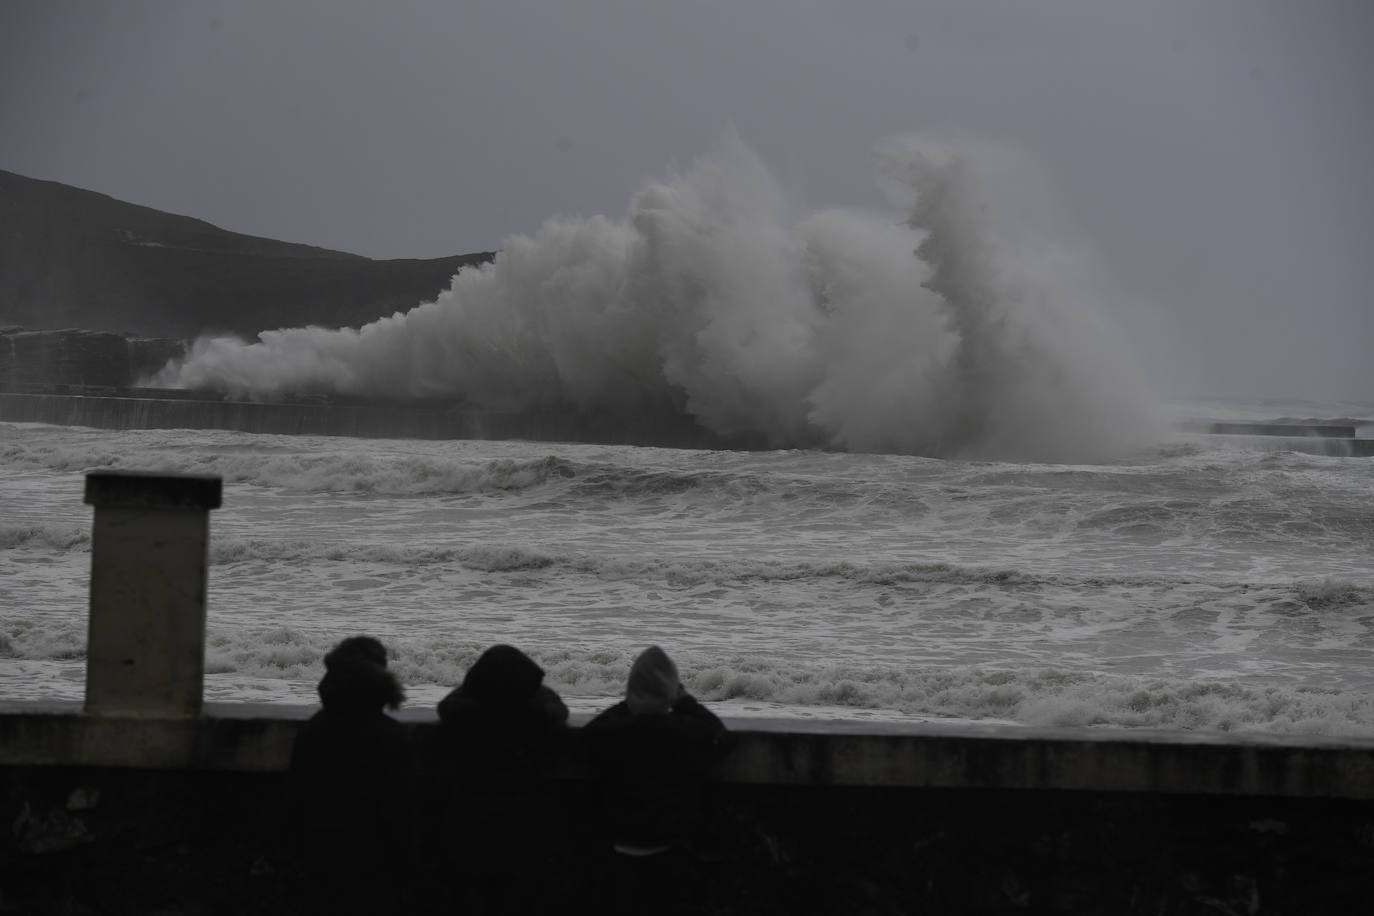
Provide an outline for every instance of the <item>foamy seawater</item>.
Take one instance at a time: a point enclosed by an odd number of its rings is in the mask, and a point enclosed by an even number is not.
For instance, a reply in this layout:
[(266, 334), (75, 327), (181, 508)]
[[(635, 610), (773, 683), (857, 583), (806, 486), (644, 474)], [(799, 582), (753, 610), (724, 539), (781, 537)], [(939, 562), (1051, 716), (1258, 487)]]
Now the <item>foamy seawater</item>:
[[(0, 423), (0, 694), (11, 699), (82, 697), (91, 509), (81, 503), (84, 471), (114, 468), (219, 474), (224, 478), (223, 508), (212, 513), (206, 699), (312, 704), (324, 651), (345, 634), (372, 633), (390, 645), (413, 707), (436, 703), (488, 644), (507, 641), (528, 650), (575, 711), (593, 712), (616, 699), (634, 653), (660, 643), (677, 659), (691, 690), (729, 714), (935, 719), (1374, 736), (1374, 461), (1261, 450), (1227, 438), (1175, 438), (1111, 464), (1016, 464), (806, 451), (742, 453), (524, 442), (443, 442), (264, 436), (222, 431), (125, 431)], [(1259, 403), (1230, 406), (1232, 414), (1374, 418), (1369, 405), (1309, 405), (1306, 414)]]

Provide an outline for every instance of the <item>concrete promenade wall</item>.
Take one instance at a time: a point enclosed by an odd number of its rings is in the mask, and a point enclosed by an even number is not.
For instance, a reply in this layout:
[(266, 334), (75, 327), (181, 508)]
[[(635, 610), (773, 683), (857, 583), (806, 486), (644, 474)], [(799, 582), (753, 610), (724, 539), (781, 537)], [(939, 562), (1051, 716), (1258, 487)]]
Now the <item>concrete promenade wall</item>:
[[(760, 785), (1051, 790), (1320, 798), (1374, 801), (1374, 740), (1087, 729), (1038, 729), (1030, 727), (745, 719), (728, 722), (737, 744), (715, 776), (720, 782)], [(63, 766), (261, 772), (285, 771), (297, 729), (310, 712), (309, 708), (246, 704), (208, 704), (202, 717), (84, 716), (78, 704), (0, 702), (0, 766)], [(553, 770), (563, 778), (587, 776), (574, 730)], [(433, 712), (412, 710), (402, 717), (421, 736), (436, 726)]]
[[(687, 865), (687, 887), (666, 886), (652, 908), (656, 913), (912, 913), (1292, 914), (1360, 912), (1374, 895), (1374, 741), (943, 725), (733, 720), (736, 747), (716, 771), (701, 854)], [(308, 912), (315, 892), (303, 869), (299, 824), (285, 772), (293, 739), (310, 708), (208, 704), (200, 717), (84, 715), (75, 704), (0, 704), (0, 814), (10, 836), (0, 861), (0, 913), (294, 914)], [(555, 760), (538, 843), (520, 858), (520, 876), (484, 882), (474, 863), (450, 856), (445, 839), (474, 829), (440, 773), (421, 782), (422, 841), (395, 912), (612, 912), (610, 892), (625, 880), (626, 860), (611, 853), (597, 830), (598, 800), (574, 726)], [(428, 746), (437, 726), (431, 711), (402, 711), (417, 749)], [(497, 907), (515, 887), (524, 895), (513, 909)]]

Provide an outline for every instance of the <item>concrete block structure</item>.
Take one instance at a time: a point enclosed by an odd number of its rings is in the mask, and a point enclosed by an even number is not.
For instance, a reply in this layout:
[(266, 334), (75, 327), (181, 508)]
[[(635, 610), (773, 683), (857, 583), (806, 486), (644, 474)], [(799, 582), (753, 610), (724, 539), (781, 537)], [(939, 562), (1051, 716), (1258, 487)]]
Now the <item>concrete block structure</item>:
[(203, 690), (209, 511), (220, 506), (222, 487), (220, 477), (102, 470), (87, 475), (84, 501), (94, 507), (85, 711), (90, 714), (132, 716), (197, 716), (201, 710)]

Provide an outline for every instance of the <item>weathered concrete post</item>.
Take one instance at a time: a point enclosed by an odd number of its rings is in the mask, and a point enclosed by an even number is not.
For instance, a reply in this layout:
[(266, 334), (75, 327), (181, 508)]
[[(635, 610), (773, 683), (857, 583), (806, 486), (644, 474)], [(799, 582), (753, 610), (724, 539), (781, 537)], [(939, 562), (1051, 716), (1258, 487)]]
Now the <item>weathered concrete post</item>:
[(201, 712), (203, 689), (209, 510), (220, 507), (222, 486), (220, 477), (102, 470), (87, 474), (84, 501), (94, 507), (85, 711), (92, 714), (196, 716)]

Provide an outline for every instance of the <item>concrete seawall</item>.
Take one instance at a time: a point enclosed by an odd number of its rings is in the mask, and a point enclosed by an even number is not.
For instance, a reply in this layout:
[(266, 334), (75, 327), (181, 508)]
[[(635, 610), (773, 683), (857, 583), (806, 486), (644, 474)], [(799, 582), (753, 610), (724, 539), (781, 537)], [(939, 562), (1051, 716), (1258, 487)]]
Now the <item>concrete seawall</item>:
[[(1374, 889), (1374, 741), (922, 725), (882, 727), (851, 722), (730, 721), (737, 744), (715, 774), (691, 888), (664, 886), (654, 910), (665, 913), (952, 913), (1233, 914), (1359, 912)], [(11, 836), (0, 859), (0, 912), (47, 914), (94, 913), (310, 913), (315, 890), (302, 868), (301, 822), (284, 768), (307, 709), (210, 704), (200, 716), (95, 716), (71, 704), (11, 703), (0, 706), (0, 814)], [(540, 845), (520, 865), (533, 883), (517, 912), (603, 911), (626, 866), (599, 834), (599, 797), (574, 726), (552, 761), (543, 797)], [(425, 762), (438, 726), (431, 711), (403, 714), (421, 758), (419, 845), (396, 896), (409, 902), (396, 912), (427, 912), (461, 892), (465, 911), (500, 911), (510, 885), (480, 885), (467, 860), (449, 858), (448, 839), (467, 832), (465, 788)]]
[[(744, 785), (845, 786), (1111, 792), (1316, 798), (1374, 801), (1374, 740), (1090, 729), (1039, 729), (1027, 727), (743, 719), (729, 722), (737, 745), (715, 775), (718, 781)], [(245, 704), (211, 704), (200, 717), (85, 716), (77, 704), (0, 702), (0, 766), (84, 766), (270, 773), (285, 771), (297, 729), (311, 709)], [(575, 727), (552, 767), (564, 779), (587, 778)], [(404, 718), (422, 745), (436, 725), (431, 711), (410, 711)]]

